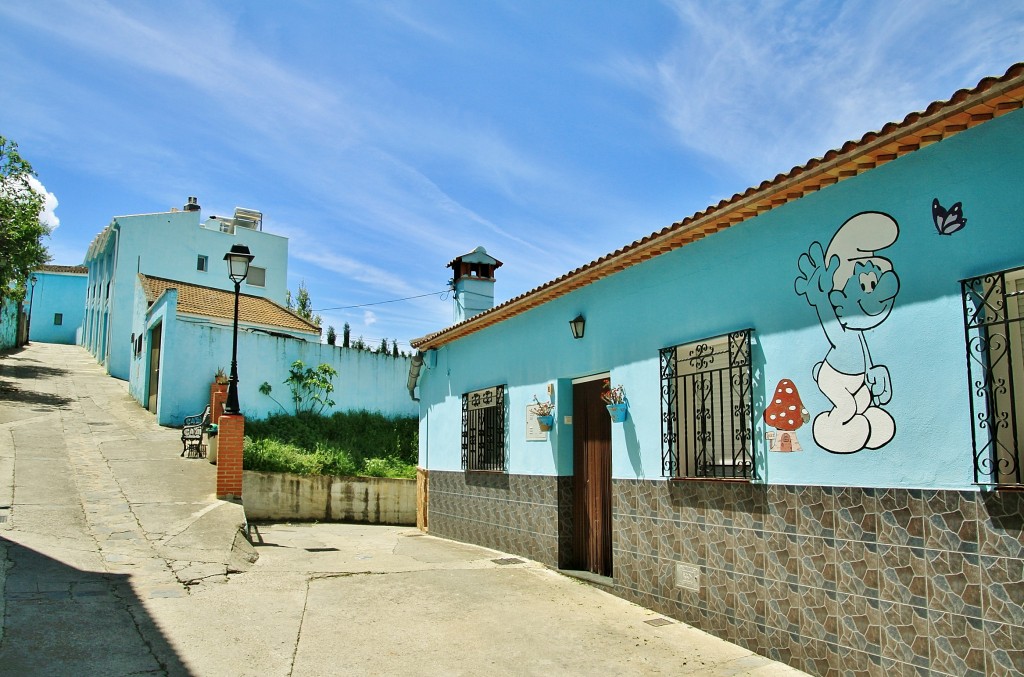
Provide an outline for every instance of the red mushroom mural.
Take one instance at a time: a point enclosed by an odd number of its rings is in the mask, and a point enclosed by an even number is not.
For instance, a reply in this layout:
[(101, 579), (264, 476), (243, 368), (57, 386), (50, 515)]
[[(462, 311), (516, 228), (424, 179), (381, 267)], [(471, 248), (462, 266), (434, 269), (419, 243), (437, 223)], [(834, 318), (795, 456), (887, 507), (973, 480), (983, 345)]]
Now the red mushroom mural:
[(809, 413), (803, 405), (796, 387), (793, 381), (789, 379), (782, 379), (778, 383), (770, 404), (765, 410), (763, 417), (766, 424), (779, 432), (767, 432), (771, 451), (783, 452), (802, 451), (795, 431), (810, 419)]

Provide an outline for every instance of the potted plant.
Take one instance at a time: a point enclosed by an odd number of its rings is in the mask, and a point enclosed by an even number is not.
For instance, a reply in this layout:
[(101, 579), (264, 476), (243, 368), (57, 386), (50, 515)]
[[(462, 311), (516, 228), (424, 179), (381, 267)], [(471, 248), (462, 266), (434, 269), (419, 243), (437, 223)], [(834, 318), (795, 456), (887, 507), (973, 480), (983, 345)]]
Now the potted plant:
[(217, 371), (215, 372), (214, 383), (220, 385), (227, 385), (229, 381), (226, 373), (223, 367), (218, 367)]
[(627, 412), (627, 405), (623, 385), (618, 385), (611, 388), (610, 380), (606, 379), (603, 384), (602, 400), (606, 403), (606, 407), (610, 415), (613, 422), (620, 423), (625, 421)]
[(537, 417), (538, 422), (542, 430), (547, 431), (552, 429), (554, 421), (553, 410), (554, 412), (554, 404), (549, 401), (540, 402), (534, 394), (532, 407)]

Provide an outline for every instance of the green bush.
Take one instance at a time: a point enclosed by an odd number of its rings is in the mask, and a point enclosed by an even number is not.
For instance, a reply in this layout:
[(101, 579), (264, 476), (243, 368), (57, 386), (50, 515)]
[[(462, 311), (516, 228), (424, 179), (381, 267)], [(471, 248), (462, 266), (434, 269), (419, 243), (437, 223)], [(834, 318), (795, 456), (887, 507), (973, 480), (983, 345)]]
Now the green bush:
[(416, 465), (406, 463), (392, 457), (387, 458), (369, 458), (364, 461), (362, 474), (366, 476), (396, 478), (414, 478), (416, 473)]
[(339, 412), (327, 417), (306, 413), (295, 415), (274, 415), (262, 420), (246, 420), (246, 436), (243, 455), (244, 469), (308, 474), (361, 475), (384, 477), (415, 477), (418, 449), (418, 421), (415, 417), (389, 418), (379, 414), (362, 411), (349, 413)]

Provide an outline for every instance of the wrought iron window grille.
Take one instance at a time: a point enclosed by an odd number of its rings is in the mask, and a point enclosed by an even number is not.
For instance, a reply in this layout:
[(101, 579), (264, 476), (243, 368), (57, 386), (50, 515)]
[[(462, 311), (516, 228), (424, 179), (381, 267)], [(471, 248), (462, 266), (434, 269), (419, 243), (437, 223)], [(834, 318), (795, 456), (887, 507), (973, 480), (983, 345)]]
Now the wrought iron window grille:
[(975, 484), (992, 486), (1024, 486), (1021, 442), (1024, 437), (1024, 317), (1024, 266), (961, 281), (968, 376)]
[(462, 469), (469, 471), (481, 471), (504, 472), (506, 468), (506, 430), (507, 418), (505, 408), (505, 386), (502, 385), (462, 394)]
[(752, 329), (745, 329), (717, 337), (661, 349), (660, 354), (662, 441), (662, 475), (669, 478), (751, 479), (754, 475), (751, 346)]

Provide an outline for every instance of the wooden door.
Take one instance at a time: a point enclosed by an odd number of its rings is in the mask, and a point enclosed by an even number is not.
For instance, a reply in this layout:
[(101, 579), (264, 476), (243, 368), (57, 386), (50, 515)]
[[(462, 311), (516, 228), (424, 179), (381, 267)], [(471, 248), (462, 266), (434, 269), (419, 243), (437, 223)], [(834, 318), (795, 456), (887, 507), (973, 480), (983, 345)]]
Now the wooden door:
[(149, 357), (149, 377), (148, 400), (148, 410), (155, 414), (157, 411), (157, 405), (159, 385), (159, 376), (162, 330), (162, 324), (156, 326), (152, 329), (151, 334)]
[(606, 576), (612, 576), (611, 459), (611, 421), (601, 397), (603, 379), (573, 384), (574, 483), (574, 558), (578, 569)]

